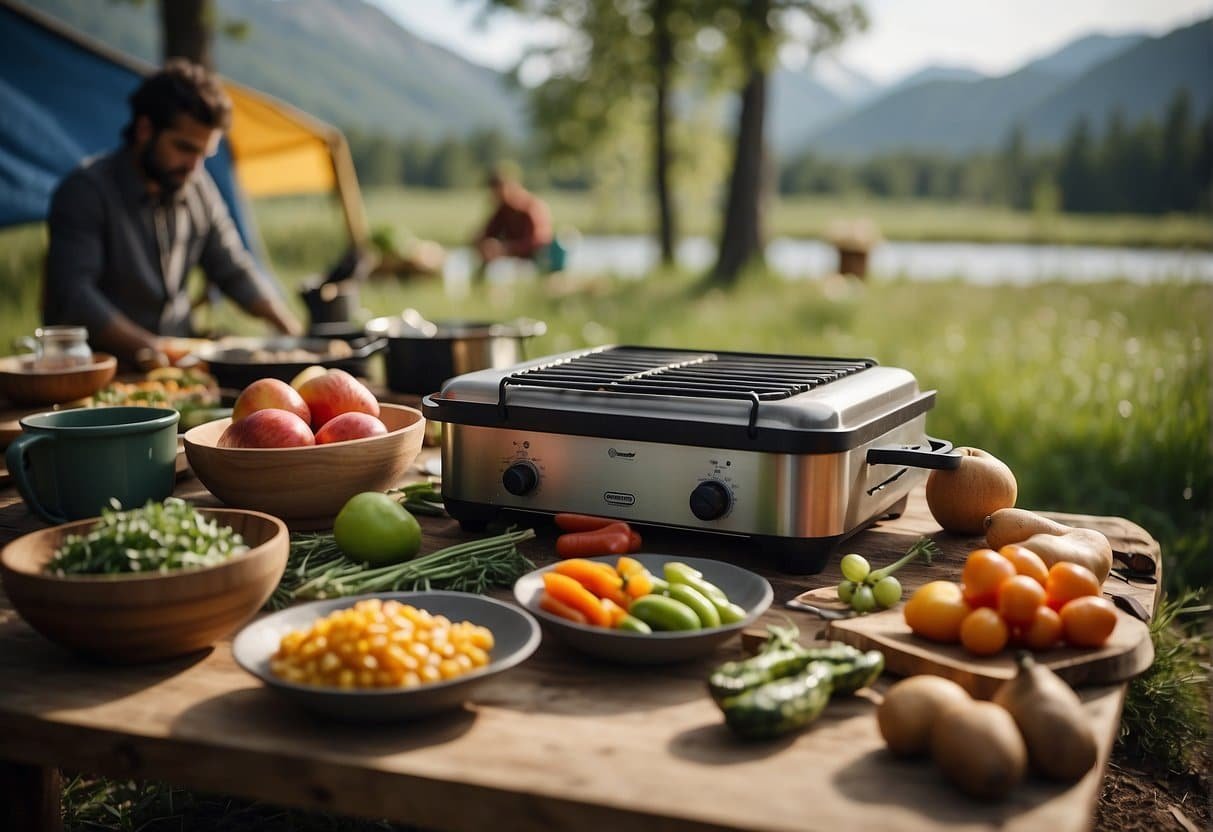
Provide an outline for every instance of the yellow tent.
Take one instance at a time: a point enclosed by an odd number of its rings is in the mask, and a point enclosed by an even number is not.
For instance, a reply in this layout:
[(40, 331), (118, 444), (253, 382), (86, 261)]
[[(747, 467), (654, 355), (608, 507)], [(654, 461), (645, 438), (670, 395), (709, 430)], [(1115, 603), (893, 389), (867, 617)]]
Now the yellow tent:
[[(26, 199), (9, 212), (13, 222), (42, 218), (29, 205), (47, 206), (53, 184), (85, 156), (105, 150), (127, 117), (126, 98), (138, 78), (156, 70), (152, 65), (96, 41), (47, 14), (15, 0), (0, 0), (0, 101), (8, 120), (0, 119), (0, 152), (0, 180), (16, 183), (11, 192)], [(243, 194), (250, 197), (338, 191), (352, 243), (360, 249), (369, 245), (369, 232), (357, 180), (346, 141), (339, 130), (279, 100), (244, 85), (222, 79), (234, 105), (233, 123), (227, 137), (236, 183)], [(75, 95), (88, 96), (90, 107), (73, 106)], [(233, 215), (246, 237), (251, 233), (233, 206)], [(108, 105), (99, 118), (98, 102)]]
[(332, 192), (335, 188), (341, 200), (350, 239), (360, 248), (370, 241), (367, 222), (356, 175), (345, 138), (339, 130), (287, 104), (246, 86), (224, 79), (224, 86), (233, 102), (233, 119), (228, 135), (237, 180), (243, 192), (250, 197)]

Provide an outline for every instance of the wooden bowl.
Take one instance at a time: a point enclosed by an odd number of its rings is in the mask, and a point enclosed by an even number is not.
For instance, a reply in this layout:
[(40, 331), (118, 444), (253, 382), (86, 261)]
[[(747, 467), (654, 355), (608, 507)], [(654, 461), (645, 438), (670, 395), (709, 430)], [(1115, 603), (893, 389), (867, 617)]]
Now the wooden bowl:
[(249, 550), (213, 567), (159, 573), (60, 577), (42, 571), (68, 534), (85, 532), (98, 521), (94, 518), (39, 530), (14, 540), (0, 552), (0, 574), (6, 594), (25, 621), (47, 638), (69, 649), (107, 661), (127, 664), (154, 661), (197, 651), (238, 630), (255, 615), (277, 586), (285, 567), (289, 551), (289, 533), (282, 521), (261, 513), (227, 509), (198, 509), (204, 515), (232, 528), (242, 536)]
[(113, 379), (118, 365), (115, 356), (94, 352), (92, 364), (61, 370), (37, 370), (30, 367), (26, 356), (9, 356), (0, 358), (0, 396), (18, 405), (58, 404), (88, 397), (104, 387)]
[(219, 448), (217, 442), (232, 420), (224, 418), (188, 430), (184, 437), (186, 455), (195, 474), (211, 493), (228, 505), (262, 511), (305, 525), (320, 526), (331, 520), (351, 496), (364, 491), (381, 491), (397, 486), (420, 451), (426, 421), (419, 410), (399, 405), (381, 404), (380, 417), (389, 432), (385, 435), (323, 445), (292, 448)]

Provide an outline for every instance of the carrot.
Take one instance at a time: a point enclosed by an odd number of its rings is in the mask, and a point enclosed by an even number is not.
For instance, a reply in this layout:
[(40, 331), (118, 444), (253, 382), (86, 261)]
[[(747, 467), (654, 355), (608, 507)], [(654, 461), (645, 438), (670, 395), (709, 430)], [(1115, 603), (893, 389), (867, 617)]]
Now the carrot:
[(554, 522), (560, 529), (566, 532), (582, 532), (598, 530), (617, 522), (613, 519), (572, 513), (559, 513), (554, 516)]
[(609, 599), (626, 608), (629, 602), (628, 596), (623, 592), (623, 578), (607, 564), (578, 558), (573, 558), (556, 563), (554, 568), (555, 572), (572, 578), (580, 583), (598, 597), (604, 599)]
[(598, 598), (573, 578), (550, 571), (543, 574), (543, 579), (547, 593), (557, 600), (583, 614), (590, 625), (610, 627), (610, 618)]
[(627, 528), (629, 539), (628, 553), (639, 551), (642, 545), (642, 538), (627, 523), (607, 518), (571, 513), (559, 513), (554, 516), (554, 523), (565, 532), (577, 533), (597, 531), (616, 525), (621, 525)]
[(544, 591), (540, 598), (539, 604), (540, 608), (557, 616), (583, 625), (588, 623), (586, 616), (581, 612), (575, 609), (551, 596), (548, 592)]
[(614, 523), (601, 529), (584, 532), (570, 533), (559, 536), (556, 541), (556, 550), (558, 555), (563, 558), (590, 556), (595, 555), (622, 554), (627, 553), (630, 543), (629, 528), (623, 523)]

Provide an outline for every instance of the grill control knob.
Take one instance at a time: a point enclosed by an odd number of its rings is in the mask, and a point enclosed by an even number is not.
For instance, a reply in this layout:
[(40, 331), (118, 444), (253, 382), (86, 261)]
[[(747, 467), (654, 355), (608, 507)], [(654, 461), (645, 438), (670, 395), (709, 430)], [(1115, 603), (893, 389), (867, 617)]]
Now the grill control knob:
[(692, 513), (699, 519), (705, 521), (717, 519), (726, 514), (731, 506), (732, 498), (727, 488), (720, 481), (710, 480), (705, 480), (695, 487), (690, 496), (689, 502)]
[(508, 467), (502, 475), (502, 483), (506, 491), (516, 496), (523, 496), (533, 491), (538, 484), (539, 478), (536, 469), (530, 463), (520, 462)]

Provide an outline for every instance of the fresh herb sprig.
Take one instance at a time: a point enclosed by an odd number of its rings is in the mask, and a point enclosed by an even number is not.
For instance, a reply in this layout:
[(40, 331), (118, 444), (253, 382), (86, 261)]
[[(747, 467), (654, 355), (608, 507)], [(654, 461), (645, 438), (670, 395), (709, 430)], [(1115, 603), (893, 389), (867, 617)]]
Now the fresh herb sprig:
[(479, 593), (496, 586), (507, 586), (536, 567), (517, 548), (518, 543), (536, 537), (533, 530), (526, 529), (453, 545), (402, 563), (372, 568), (343, 554), (330, 533), (299, 534), (293, 537), (286, 570), (278, 586), (267, 604), (269, 609), (280, 609), (298, 601), (389, 591), (441, 589)]
[(214, 566), (248, 549), (240, 535), (231, 529), (203, 516), (192, 506), (180, 499), (169, 497), (161, 503), (152, 501), (140, 508), (124, 511), (116, 501), (111, 501), (112, 508), (103, 509), (100, 521), (85, 535), (68, 535), (46, 570), (56, 575), (166, 572), (178, 569)]

